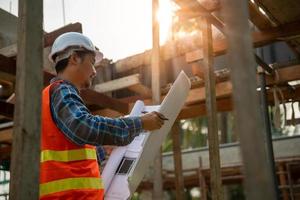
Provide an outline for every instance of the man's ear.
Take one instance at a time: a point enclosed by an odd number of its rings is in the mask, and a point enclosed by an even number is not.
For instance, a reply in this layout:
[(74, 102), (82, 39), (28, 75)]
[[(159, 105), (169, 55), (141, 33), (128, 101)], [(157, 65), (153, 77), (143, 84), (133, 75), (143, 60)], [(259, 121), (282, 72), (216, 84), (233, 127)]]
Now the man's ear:
[(70, 56), (69, 61), (69, 63), (75, 65), (80, 63), (80, 58), (74, 53)]

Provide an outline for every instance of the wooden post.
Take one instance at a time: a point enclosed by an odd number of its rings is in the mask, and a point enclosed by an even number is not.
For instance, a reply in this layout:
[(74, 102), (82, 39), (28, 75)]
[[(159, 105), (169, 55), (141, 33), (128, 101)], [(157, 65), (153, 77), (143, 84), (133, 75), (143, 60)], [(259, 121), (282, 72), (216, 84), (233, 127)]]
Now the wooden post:
[(204, 70), (206, 102), (206, 106), (208, 121), (208, 135), (209, 149), (210, 171), (210, 179), (212, 198), (214, 200), (218, 200), (223, 199), (221, 174), (220, 163), (219, 142), (217, 120), (216, 98), (215, 81), (215, 77), (213, 63), (212, 31), (211, 25), (206, 18), (201, 18), (201, 25), (203, 45), (203, 56)]
[(16, 97), (14, 120), (14, 125), (13, 142), (10, 189), (10, 199), (19, 200), (30, 200), (39, 198), (39, 177), (40, 155), (40, 143), (41, 121), (41, 95), (43, 83), (43, 76), (42, 72), (43, 62), (43, 31), (42, 27), (43, 17), (43, 1), (25, 0), (21, 0), (19, 4), (18, 33), (18, 43)]
[(282, 195), (282, 199), (285, 200), (289, 200), (287, 188), (286, 190), (287, 183), (286, 176), (286, 171), (284, 169), (284, 165), (283, 163), (279, 163), (278, 167), (279, 179), (281, 188), (282, 187), (281, 191)]
[(240, 136), (241, 151), (243, 159), (245, 176), (245, 183), (246, 199), (253, 199), (261, 200), (270, 199), (276, 199), (275, 190), (272, 183), (272, 174), (268, 166), (268, 161), (265, 152), (263, 137), (262, 133), (263, 129), (262, 122), (263, 120), (260, 113), (260, 107), (256, 89), (256, 67), (253, 54), (253, 50), (251, 36), (248, 19), (248, 1), (223, 0), (221, 2), (227, 36), (228, 46), (228, 65), (230, 68), (231, 77), (233, 84), (233, 96), (235, 112), (235, 118), (236, 129)]
[(175, 178), (176, 198), (178, 200), (184, 199), (184, 179), (182, 169), (182, 160), (181, 153), (180, 134), (180, 127), (178, 122), (175, 122), (174, 126), (173, 124), (171, 135), (172, 133), (173, 147), (174, 164), (175, 170)]
[[(159, 0), (152, 0), (152, 45), (153, 43), (151, 59), (152, 83), (152, 100), (153, 104), (157, 105), (160, 104), (160, 54), (159, 33), (159, 23), (157, 18), (157, 14), (159, 6)], [(162, 160), (161, 151), (159, 152), (154, 162), (154, 172), (153, 195), (153, 199), (163, 199), (163, 191), (162, 170)]]
[(272, 139), (271, 123), (269, 118), (269, 114), (267, 98), (266, 79), (264, 70), (259, 66), (258, 69), (258, 80), (260, 88), (260, 97), (261, 111), (263, 118), (263, 123), (264, 133), (263, 137), (265, 142), (265, 146), (266, 156), (268, 160), (268, 167), (269, 169), (272, 173), (272, 187), (274, 187), (275, 188), (276, 196), (278, 200), (280, 199), (280, 193), (278, 187), (278, 181), (276, 171), (276, 165), (275, 161), (274, 154)]
[(207, 200), (207, 188), (205, 180), (205, 177), (202, 170), (203, 168), (202, 162), (202, 158), (200, 156), (199, 158), (199, 168), (198, 173), (199, 179), (199, 183), (201, 194), (201, 200)]

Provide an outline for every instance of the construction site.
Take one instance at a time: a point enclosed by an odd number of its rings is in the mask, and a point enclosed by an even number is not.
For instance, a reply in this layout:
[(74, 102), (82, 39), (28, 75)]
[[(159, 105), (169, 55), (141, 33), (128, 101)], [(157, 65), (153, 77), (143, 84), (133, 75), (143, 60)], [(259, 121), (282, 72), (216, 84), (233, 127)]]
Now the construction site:
[[(164, 44), (160, 44), (160, 24), (156, 16), (161, 2), (166, 0), (152, 0), (152, 34), (152, 48), (140, 53), (117, 60), (113, 60), (105, 55), (101, 62), (95, 66), (97, 73), (90, 88), (80, 91), (80, 96), (92, 114), (112, 118), (129, 115), (137, 100), (143, 101), (145, 105), (160, 105), (174, 84), (182, 70), (187, 75), (191, 86), (184, 103), (161, 146), (155, 160), (146, 170), (142, 180), (130, 195), (130, 199), (170, 199), (235, 200), (243, 199), (258, 200), (300, 200), (300, 0), (247, 0), (243, 1), (223, 0), (171, 0), (175, 6), (170, 37)], [(43, 1), (24, 0), (19, 2), (18, 17), (0, 8), (0, 200), (15, 199), (39, 199), (39, 176), (41, 129), (41, 92), (56, 75), (54, 65), (47, 59), (55, 39), (64, 33), (71, 32), (85, 33), (84, 27), (80, 21), (63, 26), (51, 32), (43, 31)], [(109, 159), (110, 151), (105, 157)]]

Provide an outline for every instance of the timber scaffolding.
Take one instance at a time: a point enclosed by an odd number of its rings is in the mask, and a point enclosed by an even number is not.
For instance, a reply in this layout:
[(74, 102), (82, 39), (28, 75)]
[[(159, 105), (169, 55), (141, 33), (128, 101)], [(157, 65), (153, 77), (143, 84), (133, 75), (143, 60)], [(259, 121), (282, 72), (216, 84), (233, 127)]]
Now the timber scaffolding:
[[(284, 138), (274, 141), (274, 156), (271, 139), (270, 124), (267, 108), (278, 103), (296, 102), (300, 100), (300, 83), (290, 86), (289, 82), (300, 80), (300, 7), (296, 1), (264, 0), (244, 1), (174, 0), (180, 8), (177, 12), (182, 24), (191, 19), (199, 21), (201, 34), (169, 42), (159, 48), (157, 22), (153, 21), (153, 49), (115, 62), (105, 58), (97, 69), (99, 75), (95, 80), (93, 89), (88, 89), (81, 92), (82, 97), (94, 114), (112, 117), (117, 117), (128, 113), (137, 99), (142, 99), (148, 104), (160, 101), (171, 86), (168, 83), (173, 81), (180, 70), (184, 70), (191, 77), (192, 87), (184, 107), (178, 116), (178, 120), (192, 118), (207, 115), (208, 119), (209, 149), (180, 152), (180, 136), (177, 122), (172, 129), (174, 165), (170, 164), (170, 154), (163, 155), (163, 167), (156, 168), (155, 190), (156, 198), (162, 198), (161, 189), (176, 188), (176, 199), (183, 199), (184, 187), (200, 186), (203, 194), (211, 193), (213, 199), (223, 199), (221, 184), (245, 182), (245, 193), (248, 199), (299, 199), (299, 172), (300, 164), (299, 137)], [(45, 33), (30, 26), (30, 24), (41, 24), (42, 6), (34, 4), (32, 0), (25, 0), (20, 4), (19, 11), (24, 17), (17, 22), (16, 18), (0, 10), (1, 39), (0, 44), (0, 82), (2, 86), (0, 106), (1, 123), (0, 132), (0, 162), (11, 159), (12, 143), (13, 147), (11, 174), (11, 199), (36, 199), (38, 192), (38, 171), (39, 137), (36, 133), (39, 129), (39, 93), (43, 80), (38, 78), (37, 83), (31, 80), (42, 74), (43, 65), (44, 85), (48, 84), (55, 71), (45, 56), (42, 64), (42, 54), (47, 55), (53, 42), (58, 35), (70, 31), (83, 32), (79, 23), (69, 25), (50, 33)], [(216, 112), (227, 112), (235, 110), (236, 131), (240, 138), (240, 147), (236, 144), (219, 147)], [(282, 49), (293, 54), (284, 53), (280, 63), (275, 57), (263, 55), (263, 49), (268, 45), (281, 45)], [(273, 100), (272, 88), (280, 88), (282, 98)], [(138, 190), (153, 188), (151, 184), (146, 178)], [(226, 157), (234, 152), (235, 156), (230, 164), (226, 163)], [(25, 50), (33, 44), (39, 45), (30, 52)], [(25, 32), (17, 35), (16, 24)], [(12, 141), (12, 125), (15, 124), (15, 136)], [(157, 1), (153, 0), (153, 9), (155, 14)], [(161, 69), (152, 70), (155, 62)], [(228, 62), (224, 61), (223, 55), (228, 55)], [(15, 90), (19, 90), (17, 97), (13, 95)], [(35, 93), (29, 92), (37, 86)], [(14, 103), (17, 110), (14, 117)], [(248, 18), (252, 28), (250, 33)], [(163, 174), (163, 180), (161, 180), (159, 172)], [(156, 164), (161, 165), (158, 157)], [(17, 70), (16, 57), (19, 61)], [(256, 90), (258, 84), (261, 92)], [(258, 101), (258, 94), (261, 98), (261, 102)], [(28, 56), (34, 60), (28, 61)], [(153, 81), (155, 77), (161, 80)], [(279, 183), (275, 180), (277, 174)], [(17, 50), (17, 36), (19, 41)], [(44, 41), (42, 51), (42, 37)], [(34, 62), (36, 67), (30, 66)], [(30, 9), (36, 10), (33, 14)], [(202, 198), (207, 199), (205, 194)]]

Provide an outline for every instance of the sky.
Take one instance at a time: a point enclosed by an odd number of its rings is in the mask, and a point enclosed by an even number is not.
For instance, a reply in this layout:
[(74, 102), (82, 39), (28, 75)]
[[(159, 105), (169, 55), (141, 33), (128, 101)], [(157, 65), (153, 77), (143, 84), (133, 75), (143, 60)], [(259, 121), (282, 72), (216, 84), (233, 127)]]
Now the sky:
[[(103, 52), (105, 57), (115, 61), (144, 51), (152, 47), (152, 16), (152, 0), (68, 0), (64, 0), (65, 6), (65, 10), (66, 24), (78, 22), (82, 23), (83, 29), (83, 33), (90, 38), (99, 49)], [(44, 0), (44, 31), (49, 32), (64, 26), (62, 3), (62, 0)], [(12, 14), (17, 15), (18, 11), (18, 0), (0, 0), (0, 8), (11, 12)], [(161, 27), (161, 31), (166, 34), (168, 27), (166, 26)], [(161, 0), (161, 6), (165, 5), (170, 0)], [(162, 35), (161, 40), (167, 36), (163, 36)]]

